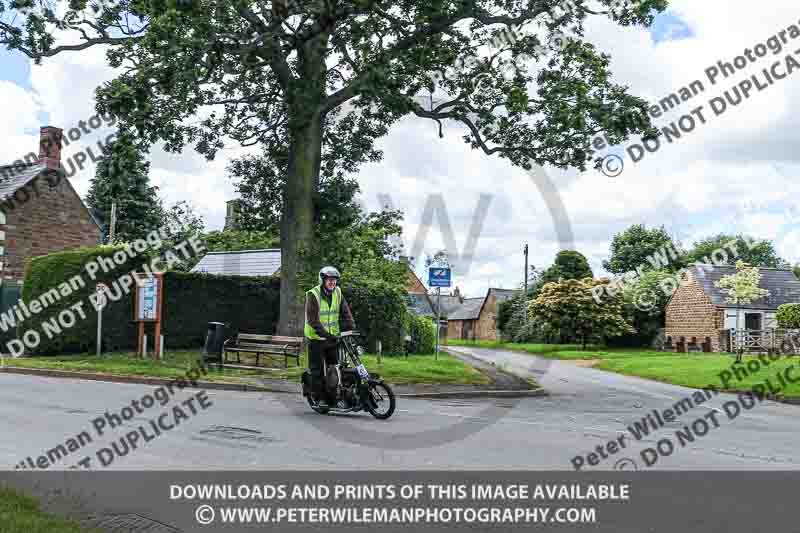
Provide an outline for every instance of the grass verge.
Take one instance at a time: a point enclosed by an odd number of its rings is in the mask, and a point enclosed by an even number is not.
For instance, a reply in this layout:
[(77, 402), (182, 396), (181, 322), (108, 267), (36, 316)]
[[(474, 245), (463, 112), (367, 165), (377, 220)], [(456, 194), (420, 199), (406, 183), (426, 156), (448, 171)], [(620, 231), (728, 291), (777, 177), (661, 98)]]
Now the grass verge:
[[(747, 354), (744, 358), (744, 369), (735, 374), (732, 367), (736, 358), (733, 354), (707, 353), (690, 354), (671, 352), (660, 352), (652, 349), (594, 347), (584, 350), (578, 345), (530, 344), (518, 344), (495, 341), (447, 341), (452, 345), (471, 346), (527, 352), (549, 358), (563, 360), (600, 360), (593, 368), (695, 388), (715, 387), (722, 391), (746, 391), (769, 380), (774, 388), (780, 387), (783, 395), (788, 398), (800, 398), (800, 359), (782, 357), (774, 361), (765, 357), (769, 364), (761, 364), (756, 372), (747, 370), (747, 361), (759, 357)], [(788, 376), (799, 381), (793, 384), (787, 379), (785, 386), (778, 384), (778, 373), (784, 374), (790, 366), (796, 368)], [(732, 376), (727, 380), (722, 377), (725, 370)]]
[[(197, 351), (187, 350), (166, 352), (162, 361), (155, 361), (151, 359), (138, 359), (131, 353), (111, 353), (98, 357), (93, 354), (76, 354), (23, 358), (5, 359), (5, 365), (30, 368), (88, 372), (108, 375), (171, 378), (184, 377), (190, 368), (197, 365), (202, 355)], [(485, 375), (469, 365), (441, 351), (437, 362), (433, 355), (383, 356), (380, 365), (375, 355), (366, 354), (362, 360), (369, 370), (395, 384), (488, 384), (489, 380)], [(215, 365), (201, 379), (210, 381), (243, 383), (257, 377), (298, 381), (307, 364), (307, 358), (304, 354), (300, 360), (300, 366), (292, 366), (295, 361), (290, 359), (288, 369), (281, 368), (260, 370), (224, 369), (220, 372)], [(243, 353), (242, 363), (248, 362)]]
[(100, 533), (99, 531), (82, 528), (77, 522), (53, 516), (41, 511), (36, 500), (5, 487), (0, 487), (0, 532), (51, 533)]

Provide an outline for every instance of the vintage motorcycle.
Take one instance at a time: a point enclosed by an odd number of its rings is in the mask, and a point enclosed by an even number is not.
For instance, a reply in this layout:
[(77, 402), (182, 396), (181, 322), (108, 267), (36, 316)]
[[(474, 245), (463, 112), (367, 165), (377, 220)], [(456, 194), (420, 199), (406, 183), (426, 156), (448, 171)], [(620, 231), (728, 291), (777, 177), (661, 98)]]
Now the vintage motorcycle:
[(303, 393), (313, 411), (321, 414), (355, 412), (366, 410), (378, 419), (388, 419), (395, 411), (396, 401), (392, 389), (376, 374), (370, 374), (360, 360), (365, 350), (357, 343), (361, 335), (355, 331), (341, 332), (337, 342), (337, 363), (330, 365), (323, 365), (323, 384), (328, 388), (329, 397), (336, 403), (331, 406), (321, 405), (314, 399), (311, 372), (307, 368), (303, 373), (301, 378)]

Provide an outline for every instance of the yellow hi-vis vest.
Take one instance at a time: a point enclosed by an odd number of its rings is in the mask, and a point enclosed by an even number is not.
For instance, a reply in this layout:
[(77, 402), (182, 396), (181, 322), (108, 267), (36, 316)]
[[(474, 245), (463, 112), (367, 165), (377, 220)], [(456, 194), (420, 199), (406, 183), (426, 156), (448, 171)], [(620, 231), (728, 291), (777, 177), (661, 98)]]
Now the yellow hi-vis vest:
[[(328, 306), (326, 298), (320, 298), (320, 286), (317, 286), (306, 292), (307, 298), (315, 298), (319, 304), (320, 321), (326, 331), (332, 335), (339, 335), (339, 318), (340, 304), (342, 299), (340, 287), (336, 287), (332, 294), (330, 306)], [(314, 329), (308, 322), (308, 317), (306, 317), (304, 332), (306, 338), (314, 340), (321, 340), (321, 338)]]

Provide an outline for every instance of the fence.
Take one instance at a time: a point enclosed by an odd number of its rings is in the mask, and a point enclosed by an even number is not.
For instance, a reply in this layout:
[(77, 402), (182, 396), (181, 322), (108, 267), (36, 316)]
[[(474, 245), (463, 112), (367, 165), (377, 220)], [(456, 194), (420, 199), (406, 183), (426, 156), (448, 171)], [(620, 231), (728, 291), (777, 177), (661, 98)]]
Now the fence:
[(765, 329), (738, 329), (730, 328), (722, 337), (727, 339), (725, 350), (731, 353), (780, 353), (788, 355), (795, 355), (800, 353), (800, 330), (792, 329), (769, 328)]

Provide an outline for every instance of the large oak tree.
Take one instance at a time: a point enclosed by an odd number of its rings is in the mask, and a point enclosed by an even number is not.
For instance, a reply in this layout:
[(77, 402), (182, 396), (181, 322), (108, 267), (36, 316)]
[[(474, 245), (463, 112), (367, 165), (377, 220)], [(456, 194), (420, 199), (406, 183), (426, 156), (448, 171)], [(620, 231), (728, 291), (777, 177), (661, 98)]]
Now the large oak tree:
[[(584, 169), (591, 156), (588, 147), (591, 138), (604, 131), (615, 144), (636, 133), (650, 133), (645, 103), (611, 80), (610, 59), (583, 39), (583, 26), (588, 17), (608, 17), (621, 25), (650, 25), (656, 12), (666, 9), (667, 0), (197, 0), (174, 2), (159, 0), (0, 0), (0, 42), (35, 59), (107, 45), (109, 65), (122, 68), (122, 75), (97, 90), (98, 109), (118, 115), (146, 143), (164, 142), (166, 149), (177, 151), (188, 143), (211, 159), (223, 145), (223, 139), (232, 139), (244, 145), (260, 145), (276, 172), (286, 174), (280, 239), (282, 244), (281, 332), (298, 332), (302, 325), (296, 273), (313, 235), (314, 208), (321, 173), (338, 169), (354, 172), (362, 162), (381, 159), (374, 142), (408, 114), (436, 122), (457, 121), (464, 124), (464, 139), (471, 147), (528, 169), (534, 163)], [(426, 104), (418, 95), (434, 91), (437, 105)], [(511, 31), (515, 37), (503, 41), (497, 37)]]

